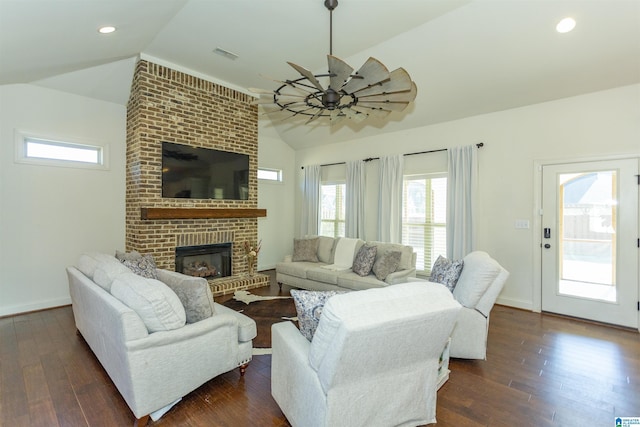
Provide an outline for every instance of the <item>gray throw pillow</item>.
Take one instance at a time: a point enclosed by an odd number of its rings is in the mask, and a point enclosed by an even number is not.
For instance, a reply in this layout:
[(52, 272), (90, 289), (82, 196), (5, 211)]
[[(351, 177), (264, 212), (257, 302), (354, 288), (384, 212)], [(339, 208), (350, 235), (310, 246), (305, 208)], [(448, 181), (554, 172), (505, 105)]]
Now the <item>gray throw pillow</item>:
[(121, 262), (130, 269), (136, 274), (146, 278), (157, 279), (156, 265), (152, 255), (150, 254), (146, 254), (136, 259), (126, 259)]
[(345, 292), (341, 291), (317, 291), (295, 290), (290, 291), (293, 298), (297, 313), (299, 329), (303, 336), (311, 342), (319, 323), (322, 310), (326, 302), (330, 297)]
[(135, 260), (142, 258), (142, 256), (139, 252), (135, 251), (128, 252), (124, 252), (117, 250), (116, 251), (115, 256), (118, 260), (122, 262), (126, 260), (132, 261)]
[(399, 265), (402, 253), (398, 251), (389, 251), (380, 256), (376, 261), (373, 266), (373, 271), (375, 275), (378, 280), (384, 281), (388, 275), (396, 271)]
[(440, 255), (437, 259), (432, 268), (429, 280), (436, 283), (440, 283), (444, 285), (452, 292), (453, 292), (461, 273), (464, 264), (464, 260), (450, 260)]
[(294, 239), (294, 252), (292, 257), (292, 261), (303, 261), (318, 262), (317, 252), (318, 248), (319, 240), (316, 236), (315, 238), (299, 239)]
[(184, 307), (186, 315), (186, 323), (191, 324), (210, 317), (215, 314), (214, 300), (208, 283), (206, 279), (193, 277), (176, 272), (162, 270), (158, 272), (159, 279), (175, 292)]
[(373, 246), (363, 245), (358, 252), (354, 261), (352, 268), (353, 272), (363, 277), (369, 275), (373, 267), (375, 260), (377, 251), (377, 247)]

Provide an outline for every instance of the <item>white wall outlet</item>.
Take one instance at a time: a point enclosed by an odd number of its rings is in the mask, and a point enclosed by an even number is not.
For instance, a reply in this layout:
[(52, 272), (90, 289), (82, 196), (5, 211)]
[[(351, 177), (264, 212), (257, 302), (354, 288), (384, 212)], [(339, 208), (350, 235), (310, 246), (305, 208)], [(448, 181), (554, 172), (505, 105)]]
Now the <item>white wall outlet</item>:
[(530, 225), (529, 224), (529, 220), (517, 219), (519, 220), (515, 220), (515, 228), (518, 229), (529, 229)]

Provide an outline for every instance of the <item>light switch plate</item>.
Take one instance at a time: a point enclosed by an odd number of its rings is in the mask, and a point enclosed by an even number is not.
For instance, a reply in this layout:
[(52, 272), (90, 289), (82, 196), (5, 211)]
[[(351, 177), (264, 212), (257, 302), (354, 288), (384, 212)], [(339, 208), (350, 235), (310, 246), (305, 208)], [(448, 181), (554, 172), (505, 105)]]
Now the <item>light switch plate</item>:
[(515, 228), (518, 229), (529, 229), (529, 220), (517, 219), (519, 220), (515, 220)]

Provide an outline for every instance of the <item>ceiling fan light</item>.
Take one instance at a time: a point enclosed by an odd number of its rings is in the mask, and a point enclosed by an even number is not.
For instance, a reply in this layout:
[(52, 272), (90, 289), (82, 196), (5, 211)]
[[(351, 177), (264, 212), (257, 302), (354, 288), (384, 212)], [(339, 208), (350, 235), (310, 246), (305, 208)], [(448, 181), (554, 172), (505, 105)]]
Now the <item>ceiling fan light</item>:
[(112, 26), (102, 26), (98, 28), (98, 32), (102, 34), (108, 34), (112, 33), (116, 31), (116, 27)]

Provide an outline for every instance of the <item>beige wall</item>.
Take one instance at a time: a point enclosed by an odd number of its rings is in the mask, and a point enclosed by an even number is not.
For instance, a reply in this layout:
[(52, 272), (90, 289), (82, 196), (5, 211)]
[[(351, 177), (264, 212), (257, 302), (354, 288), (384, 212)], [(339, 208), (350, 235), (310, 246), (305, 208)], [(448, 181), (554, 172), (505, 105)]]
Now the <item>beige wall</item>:
[[(74, 263), (81, 253), (87, 251), (113, 252), (117, 248), (124, 248), (125, 184), (124, 160), (125, 156), (125, 107), (119, 105), (30, 85), (9, 85), (0, 87), (0, 316), (70, 303), (65, 267)], [(108, 145), (110, 165), (108, 170), (95, 170), (22, 164), (14, 162), (14, 133), (16, 129), (33, 132), (46, 137), (82, 142)]]
[[(537, 162), (591, 158), (596, 159), (619, 155), (640, 155), (640, 84), (595, 93), (399, 132), (390, 133), (296, 152), (296, 171), (302, 165), (317, 164), (473, 144), (484, 141), (485, 146), (479, 150), (480, 190), (480, 202), (478, 248), (488, 252), (510, 271), (511, 275), (499, 299), (501, 303), (529, 309), (536, 309), (534, 274), (534, 253), (539, 246), (538, 231), (533, 229), (538, 207), (535, 197), (534, 166)], [(376, 185), (367, 185), (367, 203), (375, 210), (377, 196)], [(296, 232), (299, 228), (301, 192), (299, 183), (296, 198)], [(514, 222), (519, 219), (530, 220), (531, 229), (515, 229)], [(367, 238), (375, 234), (375, 222), (367, 220)], [(298, 173), (298, 182), (302, 183), (302, 174)], [(378, 182), (374, 175), (370, 182)]]

